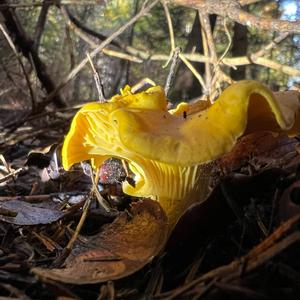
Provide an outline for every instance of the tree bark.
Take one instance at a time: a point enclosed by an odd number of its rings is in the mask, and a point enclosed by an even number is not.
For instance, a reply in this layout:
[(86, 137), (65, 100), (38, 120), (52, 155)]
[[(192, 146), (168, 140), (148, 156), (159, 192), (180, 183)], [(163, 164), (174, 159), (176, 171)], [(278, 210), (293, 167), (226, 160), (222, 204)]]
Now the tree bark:
[(33, 38), (34, 42), (34, 48), (37, 52), (39, 47), (41, 38), (44, 30), (48, 12), (50, 5), (49, 3), (45, 1), (42, 6), (39, 17), (37, 22), (36, 27)]
[[(17, 15), (14, 10), (9, 8), (1, 9), (1, 13), (4, 19), (5, 25), (10, 35), (13, 39), (16, 46), (28, 60), (32, 60), (35, 68), (36, 74), (41, 84), (49, 95), (55, 89), (55, 85), (52, 79), (48, 73), (45, 65), (40, 58), (35, 48), (34, 42), (27, 34), (24, 30), (19, 20)], [(58, 94), (52, 99), (52, 103), (57, 107), (62, 108), (66, 106), (64, 102)]]
[[(177, 5), (181, 5), (201, 10), (204, 14), (216, 14), (223, 17), (227, 17), (234, 21), (247, 26), (259, 29), (260, 30), (283, 32), (300, 33), (300, 20), (292, 21), (276, 19), (267, 17), (257, 16), (248, 12), (241, 8), (241, 4), (236, 0), (172, 0), (171, 3)], [(245, 1), (244, 4), (248, 4), (248, 1)]]
[[(202, 88), (197, 79), (185, 65), (184, 63), (180, 62), (175, 78), (174, 84), (169, 93), (171, 99), (181, 100), (194, 98), (199, 97), (202, 93)], [(201, 27), (198, 13), (197, 11), (194, 21), (190, 35), (186, 46), (184, 52), (189, 53), (194, 50), (194, 52), (203, 54), (203, 48), (201, 31)], [(193, 62), (193, 65), (200, 74), (205, 74), (205, 64), (198, 62)], [(215, 24), (216, 20), (216, 16), (212, 15), (210, 17), (210, 22), (213, 31)]]

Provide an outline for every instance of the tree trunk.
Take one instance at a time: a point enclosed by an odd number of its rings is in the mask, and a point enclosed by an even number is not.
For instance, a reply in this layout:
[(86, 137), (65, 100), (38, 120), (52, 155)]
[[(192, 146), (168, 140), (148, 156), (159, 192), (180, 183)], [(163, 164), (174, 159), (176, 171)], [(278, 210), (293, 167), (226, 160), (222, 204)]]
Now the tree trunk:
[[(195, 76), (191, 72), (185, 65), (183, 62), (180, 62), (177, 70), (173, 86), (170, 91), (169, 95), (171, 100), (173, 99), (177, 101), (185, 100), (198, 97), (202, 94), (202, 88)], [(203, 53), (203, 48), (201, 31), (201, 27), (198, 13), (197, 11), (194, 21), (190, 35), (186, 46), (183, 52), (188, 53), (194, 51), (197, 53)], [(205, 65), (202, 63), (196, 62), (191, 63), (202, 76), (205, 71)], [(216, 16), (211, 14), (210, 18), (210, 22), (213, 30), (216, 20)]]
[[(34, 42), (26, 33), (23, 28), (14, 10), (9, 8), (5, 8), (1, 10), (4, 19), (5, 25), (10, 35), (14, 40), (16, 46), (29, 61), (32, 59), (36, 72), (38, 78), (45, 90), (49, 94), (55, 89), (55, 85), (53, 81), (48, 73), (45, 64), (41, 60), (36, 49)], [(66, 107), (64, 102), (59, 95), (56, 95), (52, 101), (55, 106), (59, 108)]]
[[(243, 56), (247, 55), (248, 43), (248, 39), (247, 35), (248, 31), (247, 27), (242, 25), (238, 23), (234, 23), (234, 31), (232, 43), (232, 48), (231, 52), (233, 57)], [(230, 72), (230, 75), (233, 80), (240, 80), (245, 79), (246, 73), (246, 66), (238, 66), (236, 70), (232, 68)]]

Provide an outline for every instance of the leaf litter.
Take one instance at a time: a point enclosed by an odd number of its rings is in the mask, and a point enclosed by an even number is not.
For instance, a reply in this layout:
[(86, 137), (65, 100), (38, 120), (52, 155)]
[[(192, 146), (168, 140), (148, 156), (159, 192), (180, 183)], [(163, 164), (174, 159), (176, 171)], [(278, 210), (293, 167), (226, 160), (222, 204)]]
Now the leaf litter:
[[(287, 214), (283, 204), (292, 201), (293, 205), (298, 206), (299, 156), (297, 149), (298, 140), (273, 135), (267, 132), (242, 138), (231, 153), (216, 162), (214, 175), (211, 180), (211, 193), (208, 201), (190, 208), (177, 225), (166, 244), (165, 217), (157, 203), (150, 200), (138, 201), (121, 193), (120, 181), (124, 179), (124, 172), (114, 164), (111, 168), (119, 174), (114, 182), (107, 182), (103, 174), (102, 191), (119, 212), (108, 215), (94, 201), (89, 210), (88, 217), (69, 256), (64, 260), (59, 260), (71, 237), (81, 216), (83, 203), (90, 190), (90, 178), (78, 167), (67, 173), (60, 171), (60, 176), (43, 181), (40, 175), (40, 167), (25, 165), (29, 151), (56, 143), (64, 134), (62, 127), (51, 127), (52, 119), (48, 119), (49, 136), (43, 134), (44, 123), (38, 131), (39, 120), (33, 120), (36, 127), (26, 128), (26, 136), (7, 133), (5, 141), (0, 146), (11, 172), (22, 168), (21, 172), (4, 179), (0, 188), (2, 210), (0, 228), (0, 279), (4, 284), (0, 286), (1, 295), (23, 296), (33, 299), (67, 297), (74, 299), (101, 299), (113, 295), (117, 299), (140, 299), (146, 296), (155, 299), (190, 299), (194, 297), (212, 299), (228, 297), (248, 299), (259, 298), (288, 297), (297, 299), (300, 267), (297, 262), (298, 256), (295, 246), (300, 239), (297, 227), (300, 218), (293, 208), (293, 215)], [(69, 123), (69, 116), (61, 114), (59, 119)], [(16, 220), (21, 217), (23, 223)], [(10, 173), (5, 170), (5, 177)]]

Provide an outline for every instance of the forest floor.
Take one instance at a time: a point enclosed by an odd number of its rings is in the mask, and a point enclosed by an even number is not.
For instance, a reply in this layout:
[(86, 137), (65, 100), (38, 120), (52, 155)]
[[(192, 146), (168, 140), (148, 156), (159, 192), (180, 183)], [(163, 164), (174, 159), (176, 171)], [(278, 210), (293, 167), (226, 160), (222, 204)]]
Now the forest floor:
[[(129, 275), (119, 279), (106, 280), (100, 283), (66, 282), (60, 277), (46, 275), (53, 268), (59, 270), (64, 267), (66, 257), (77, 247), (78, 243), (85, 244), (88, 251), (94, 251), (96, 246), (89, 248), (89, 241), (113, 228), (112, 223), (131, 222), (148, 205), (121, 193), (120, 179), (124, 174), (120, 163), (112, 160), (107, 163), (112, 169), (112, 180), (102, 183), (103, 195), (114, 209), (107, 213), (92, 199), (84, 225), (72, 248), (68, 247), (81, 217), (85, 202), (90, 198), (91, 181), (87, 170), (79, 166), (68, 172), (62, 170), (59, 159), (59, 147), (68, 129), (74, 110), (48, 111), (34, 117), (25, 116), (23, 111), (0, 107), (1, 128), (0, 139), (0, 248), (0, 299), (210, 299), (300, 299), (300, 233), (299, 229), (300, 215), (300, 156), (298, 152), (298, 140), (267, 132), (243, 137), (233, 151), (216, 162), (211, 179), (211, 193), (205, 203), (193, 205), (180, 220), (168, 240), (166, 246), (155, 253), (155, 249), (148, 252), (145, 245), (140, 246), (137, 236), (129, 240), (128, 249), (139, 246), (146, 253), (145, 258), (138, 260), (132, 259), (122, 272)], [(122, 262), (122, 258), (106, 256), (106, 262), (101, 261), (102, 266), (107, 264), (116, 272)], [(157, 241), (163, 222), (151, 232), (151, 238)], [(115, 247), (108, 242), (112, 235), (104, 237), (106, 247)], [(36, 271), (35, 267), (46, 268), (45, 274)], [(75, 265), (74, 277), (78, 276)], [(135, 226), (140, 226), (137, 219)]]

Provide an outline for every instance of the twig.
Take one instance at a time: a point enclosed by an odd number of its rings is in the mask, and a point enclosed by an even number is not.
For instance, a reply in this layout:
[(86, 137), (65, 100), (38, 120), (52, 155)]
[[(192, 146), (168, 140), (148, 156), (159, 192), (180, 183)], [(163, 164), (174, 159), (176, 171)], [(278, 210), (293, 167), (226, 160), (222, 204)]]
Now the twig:
[(240, 5), (243, 6), (249, 5), (252, 4), (263, 1), (261, 0), (239, 0)]
[[(98, 44), (93, 41), (87, 34), (85, 34), (83, 30), (77, 26), (77, 24), (73, 22), (73, 20), (70, 16), (69, 12), (65, 6), (61, 6), (60, 8), (63, 15), (65, 19), (65, 21), (67, 25), (77, 36), (83, 40), (93, 48), (93, 49), (97, 48)], [(142, 63), (143, 61), (139, 58), (133, 55), (131, 55), (117, 51), (111, 49), (105, 48), (103, 48), (102, 52), (107, 55), (110, 56), (115, 57), (126, 60), (138, 63)]]
[[(245, 65), (254, 64), (270, 68), (288, 75), (293, 76), (300, 76), (300, 70), (292, 67), (275, 62), (270, 59), (263, 57), (258, 57), (253, 60), (246, 56), (239, 56), (241, 57), (223, 58), (220, 63), (221, 65), (234, 66), (240, 66)], [(213, 64), (212, 58), (196, 53), (182, 53), (189, 61), (200, 62), (209, 62)], [(156, 54), (149, 57), (149, 60), (158, 61), (163, 61), (168, 59), (168, 55), (162, 54)]]
[(289, 35), (289, 33), (281, 33), (281, 34), (276, 37), (276, 38), (267, 45), (266, 46), (261, 48), (261, 50), (260, 50), (255, 53), (250, 55), (250, 59), (253, 61), (255, 61), (260, 57), (262, 57), (266, 55), (281, 42), (286, 39)]
[[(8, 292), (9, 296), (10, 297), (3, 297), (5, 296), (0, 297), (4, 300), (7, 299), (13, 300), (15, 299), (24, 300), (30, 300), (31, 298), (26, 295), (25, 292), (20, 289), (17, 288), (10, 284), (6, 283), (0, 283), (1, 290), (5, 290)], [(11, 296), (15, 296), (14, 298)]]
[(138, 91), (138, 90), (142, 88), (146, 85), (148, 84), (149, 85), (154, 86), (157, 84), (154, 81), (149, 78), (143, 78), (143, 79), (133, 86), (132, 85), (131, 92), (134, 93)]
[[(286, 65), (283, 65), (279, 63), (263, 57), (260, 57), (256, 58), (255, 56), (251, 56), (249, 60), (249, 58), (247, 59), (249, 62), (248, 64), (252, 63), (273, 69), (275, 70), (291, 76), (300, 76), (300, 70)], [(244, 62), (247, 60), (245, 59), (241, 60), (240, 59), (239, 63)], [(237, 62), (237, 60), (234, 61)]]
[(203, 14), (199, 9), (199, 14), (201, 22), (201, 25), (204, 31), (207, 42), (208, 47), (210, 56), (212, 59), (214, 67), (213, 72), (213, 77), (208, 87), (208, 94), (210, 95), (210, 99), (213, 99), (215, 94), (216, 89), (220, 90), (220, 86), (221, 82), (223, 79), (222, 75), (223, 73), (218, 63), (218, 59), (216, 51), (212, 33), (209, 18), (207, 14)]
[(6, 168), (7, 172), (10, 173), (11, 172), (10, 167), (5, 158), (1, 153), (0, 155), (0, 160), (5, 168)]
[(166, 62), (163, 66), (163, 68), (166, 68), (170, 62), (174, 54), (175, 48), (176, 47), (175, 44), (174, 31), (172, 22), (169, 10), (165, 0), (162, 0), (161, 2), (163, 6), (165, 15), (166, 16), (169, 33), (170, 43), (171, 48), (169, 56)]
[[(144, 16), (157, 4), (158, 0), (154, 0), (148, 5), (147, 6), (148, 1), (145, 2), (138, 14), (137, 14), (105, 40), (96, 48), (91, 52), (90, 51), (90, 55), (92, 58), (106, 47), (113, 40), (121, 34), (129, 27), (133, 24), (140, 18)], [(85, 58), (69, 73), (55, 89), (45, 100), (42, 104), (41, 108), (39, 109), (42, 109), (52, 101), (53, 97), (71, 81), (82, 69), (86, 64), (88, 62), (88, 58)]]
[[(27, 59), (30, 59), (31, 55), (37, 73), (36, 74), (41, 84), (49, 95), (54, 89), (55, 91), (56, 86), (53, 80), (49, 74), (46, 66), (41, 59), (38, 53), (33, 46), (33, 42), (28, 34), (25, 30), (15, 10), (5, 9), (1, 12), (3, 17), (6, 27), (10, 34), (14, 39), (16, 46)], [(57, 94), (50, 101), (57, 107), (61, 108), (66, 106), (65, 102), (62, 100), (61, 96)], [(36, 107), (33, 113), (37, 113), (39, 109), (38, 105), (40, 104), (36, 103)], [(3, 0), (4, 3), (9, 0)]]
[[(210, 57), (209, 50), (209, 48), (206, 33), (205, 35), (205, 31), (203, 27), (203, 19), (201, 18), (201, 14), (198, 10), (198, 15), (201, 26), (201, 33), (202, 41), (204, 56), (209, 57)], [(209, 92), (211, 88), (211, 78), (212, 80), (211, 71), (211, 67), (209, 61), (205, 62), (205, 75), (206, 87)]]
[(72, 70), (74, 68), (75, 64), (75, 60), (74, 45), (73, 41), (71, 37), (70, 29), (67, 25), (65, 28), (66, 38), (67, 47), (70, 59), (70, 70)]
[(198, 80), (200, 84), (202, 87), (204, 94), (208, 93), (207, 92), (206, 88), (205, 83), (202, 77), (199, 73), (194, 67), (188, 60), (183, 53), (179, 53), (179, 56), (180, 58), (190, 70), (193, 74)]
[[(163, 5), (166, 17), (169, 30), (170, 38), (171, 50), (171, 54), (170, 54), (168, 59), (167, 60), (167, 65), (170, 60), (172, 56), (173, 49), (175, 49), (174, 31), (173, 28), (172, 21), (170, 15), (169, 10), (166, 4), (163, 1)], [(204, 81), (202, 77), (199, 73), (194, 67), (186, 58), (183, 54), (179, 52), (178, 55), (179, 57), (187, 67), (193, 74), (198, 80), (204, 92), (208, 91), (207, 90)]]
[(22, 171), (25, 169), (23, 168), (19, 168), (15, 170), (10, 172), (10, 173), (1, 178), (0, 179), (0, 184), (4, 182), (5, 182), (11, 178), (13, 178)]
[(67, 245), (65, 250), (68, 252), (71, 250), (83, 226), (87, 216), (91, 202), (91, 197), (88, 197), (85, 202), (82, 210), (82, 214), (78, 224), (77, 223), (76, 229), (72, 237), (69, 241)]
[(214, 287), (218, 288), (218, 289), (226, 291), (230, 293), (236, 294), (237, 296), (240, 295), (245, 297), (248, 299), (264, 299), (266, 300), (271, 299), (265, 295), (261, 293), (245, 287), (232, 284), (228, 284), (219, 282), (215, 282), (214, 285)]
[[(22, 8), (39, 7), (43, 5), (45, 3), (51, 5), (57, 5), (57, 1), (51, 0), (41, 0), (39, 1), (34, 1), (31, 3), (14, 3), (0, 4), (0, 9), (3, 8)], [(59, 1), (60, 6), (61, 5), (71, 5), (69, 4), (79, 5), (98, 4), (99, 2), (99, 0), (63, 0)]]
[(36, 104), (36, 100), (29, 77), (26, 71), (25, 67), (15, 46), (12, 40), (8, 34), (5, 30), (3, 25), (0, 22), (0, 28), (10, 47), (13, 51), (19, 63), (23, 73), (25, 77), (26, 82), (30, 93), (31, 99), (32, 112), (33, 111), (34, 111)]
[[(22, 8), (37, 7), (41, 6), (45, 3), (51, 5), (57, 5), (57, 2), (53, 0), (41, 0), (39, 1), (35, 0), (35, 2), (29, 3), (14, 3), (0, 4), (0, 9), (3, 8)], [(65, 6), (72, 4), (79, 6), (83, 6), (89, 4), (93, 5), (98, 4), (99, 4), (99, 0), (62, 0), (58, 3)], [(263, 0), (239, 0), (238, 2), (243, 6), (244, 6), (256, 3), (261, 1)]]
[(105, 55), (118, 58), (124, 60), (131, 61), (129, 62), (142, 63), (143, 61), (143, 60), (136, 56), (125, 53), (124, 53), (110, 49), (106, 48), (105, 48), (102, 50)]
[[(225, 17), (224, 20), (224, 30), (228, 39), (228, 44), (225, 50), (221, 56), (220, 57), (218, 61), (218, 64), (220, 64), (224, 58), (225, 58), (229, 51), (231, 47), (232, 43), (232, 38), (227, 26), (227, 22)], [(230, 67), (236, 69), (238, 69), (235, 66), (231, 65)]]
[(202, 13), (211, 14), (216, 14), (225, 17), (227, 17), (234, 21), (243, 25), (256, 28), (260, 30), (274, 31), (281, 32), (300, 33), (300, 21), (293, 21), (279, 20), (260, 16), (256, 16), (241, 9), (239, 2), (235, 0), (204, 0), (200, 1), (178, 0), (171, 0), (171, 3), (185, 6), (190, 7), (201, 10)]
[(100, 103), (104, 103), (106, 101), (104, 91), (103, 85), (100, 79), (98, 72), (97, 72), (90, 56), (88, 52), (87, 55), (87, 56), (93, 72), (93, 75), (96, 86), (98, 92), (99, 100)]
[(82, 195), (86, 195), (86, 193), (80, 192), (71, 192), (67, 193), (56, 193), (44, 194), (36, 195), (18, 196), (0, 196), (0, 202), (3, 201), (17, 200), (29, 202), (33, 203), (38, 202), (49, 200), (56, 197), (60, 197), (63, 195), (69, 196), (81, 194)]
[[(126, 59), (130, 61), (134, 61), (139, 63), (141, 59), (148, 59), (149, 55), (150, 54), (143, 51), (142, 51), (119, 41), (114, 40), (109, 44), (111, 45), (124, 50), (131, 55), (127, 56), (126, 57), (126, 53), (124, 54), (120, 52), (116, 52), (115, 56), (118, 57)], [(66, 6), (67, 19), (68, 18), (71, 24), (69, 25), (74, 26), (74, 30), (76, 28), (81, 31), (82, 34), (85, 34), (86, 37), (92, 36), (92, 37), (97, 39), (101, 42), (106, 39), (108, 37), (88, 27), (75, 17), (72, 15), (70, 11), (69, 11)], [(113, 51), (110, 49), (104, 48), (102, 53), (108, 52), (108, 55), (110, 55), (108, 51)], [(90, 45), (92, 46), (93, 40), (89, 39), (91, 43)], [(95, 48), (99, 45), (97, 44), (96, 43)], [(86, 41), (88, 43), (89, 43), (87, 39)]]
[[(231, 43), (230, 40), (231, 38), (227, 31), (225, 25), (225, 32), (229, 39), (229, 43), (227, 48), (220, 58), (218, 63), (221, 65), (226, 65), (232, 68), (236, 68), (236, 66), (252, 64), (253, 63), (263, 66), (272, 68), (279, 71), (291, 76), (299, 76), (300, 70), (295, 68), (279, 64), (279, 63), (272, 64), (272, 60), (266, 58), (262, 59), (257, 59), (251, 60), (247, 56), (232, 58), (225, 58)], [(163, 60), (167, 61), (166, 65), (168, 64), (171, 58), (171, 55), (167, 56), (163, 54), (157, 54), (150, 56), (149, 53), (135, 48), (118, 43), (119, 47), (124, 49), (132, 55), (128, 57), (122, 57), (122, 52), (110, 53), (106, 54), (130, 60), (130, 57), (137, 60), (136, 62), (141, 62), (140, 58), (144, 60)], [(212, 59), (208, 56), (195, 53), (185, 53), (184, 55), (188, 60), (207, 63), (208, 62), (212, 64), (214, 63)], [(84, 29), (89, 31), (87, 32), (101, 40), (104, 36), (98, 36), (99, 34), (87, 28)], [(250, 5), (248, 4), (259, 2), (258, 0), (246, 0), (240, 1), (242, 5)], [(262, 46), (262, 51), (264, 48), (268, 49), (268, 45), (263, 47)], [(79, 26), (73, 22), (73, 18), (73, 16), (71, 20), (75, 26)], [(104, 51), (114, 51), (109, 49), (108, 49)], [(276, 43), (276, 39), (273, 41)], [(227, 77), (226, 81), (229, 81)], [(90, 41), (95, 44), (92, 40)], [(83, 29), (80, 27), (81, 31)], [(255, 53), (251, 55), (255, 55)]]
[[(170, 299), (170, 295), (179, 295), (195, 287), (198, 286), (197, 291), (205, 289), (204, 283), (213, 282), (216, 278), (223, 283), (227, 283), (237, 279), (241, 276), (241, 270), (243, 271), (243, 275), (255, 269), (287, 248), (300, 239), (300, 232), (297, 231), (284, 238), (285, 234), (300, 220), (300, 213), (284, 223), (278, 228), (273, 233), (246, 255), (239, 260), (235, 260), (228, 264), (212, 270), (190, 282), (185, 285), (170, 292), (168, 292), (158, 295), (157, 298), (162, 299)], [(278, 240), (282, 238), (283, 238), (279, 243)]]
[(90, 176), (92, 183), (92, 191), (95, 195), (97, 200), (101, 206), (105, 209), (106, 212), (110, 212), (110, 208), (106, 202), (107, 201), (103, 198), (98, 189), (96, 180), (95, 179), (91, 165), (88, 164)]
[[(283, 251), (296, 242), (300, 240), (300, 231), (295, 231), (297, 232), (292, 233), (288, 236), (276, 244), (275, 244), (271, 247), (267, 249), (262, 253), (260, 253), (257, 257), (253, 257), (250, 261), (246, 262), (246, 266), (244, 272), (248, 273), (259, 267), (265, 263), (269, 260)], [(236, 271), (231, 273), (230, 273), (224, 278), (224, 282), (229, 282), (234, 280), (240, 277), (241, 276), (240, 272)]]
[(40, 11), (40, 12), (37, 23), (36, 24), (36, 28), (33, 37), (34, 43), (34, 47), (37, 52), (40, 42), (44, 29), (46, 21), (47, 14), (50, 6), (50, 4), (45, 1), (44, 2)]
[(176, 46), (175, 45), (174, 31), (170, 14), (168, 7), (165, 0), (163, 0), (161, 1), (163, 6), (167, 21), (169, 33), (170, 38), (171, 52), (171, 56), (174, 51)]
[(165, 92), (166, 97), (168, 97), (168, 95), (169, 91), (172, 86), (175, 77), (177, 66), (178, 66), (179, 58), (178, 60), (180, 51), (181, 53), (181, 48), (179, 47), (174, 49), (171, 61), (172, 61), (168, 75), (165, 86), (164, 90)]
[(214, 42), (210, 24), (210, 22), (209, 18), (207, 14), (204, 14), (199, 11), (199, 14), (201, 22), (202, 27), (204, 30), (208, 46), (210, 54), (211, 57), (215, 64), (217, 63), (217, 55)]
[(255, 257), (266, 249), (272, 246), (285, 234), (290, 230), (293, 225), (300, 221), (300, 216), (299, 214), (289, 219), (285, 222), (270, 235), (261, 243), (253, 249), (248, 253), (248, 259), (251, 258)]

